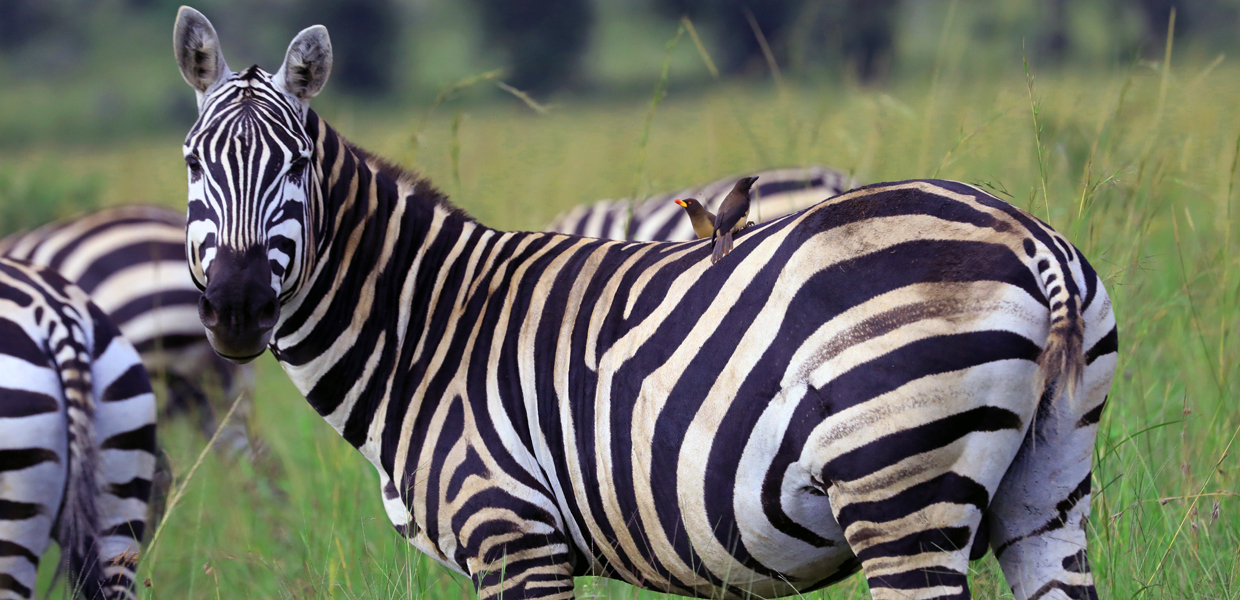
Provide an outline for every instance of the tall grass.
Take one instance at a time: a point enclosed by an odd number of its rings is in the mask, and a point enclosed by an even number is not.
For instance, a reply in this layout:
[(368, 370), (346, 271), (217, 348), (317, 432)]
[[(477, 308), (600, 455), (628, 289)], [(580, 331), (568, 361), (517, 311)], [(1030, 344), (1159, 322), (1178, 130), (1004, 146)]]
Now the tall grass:
[[(948, 66), (930, 83), (899, 85), (885, 92), (844, 87), (806, 89), (787, 82), (786, 99), (765, 85), (737, 83), (705, 91), (679, 87), (674, 68), (647, 138), (642, 129), (650, 106), (637, 102), (563, 106), (542, 116), (525, 109), (472, 109), (466, 120), (440, 110), (418, 128), (417, 168), (456, 193), (454, 201), (491, 226), (538, 230), (557, 212), (586, 200), (631, 193), (635, 158), (645, 152), (643, 189), (666, 189), (781, 164), (823, 163), (851, 171), (863, 182), (935, 175), (976, 183), (1045, 219), (1072, 238), (1104, 277), (1120, 324), (1120, 362), (1097, 442), (1090, 535), (1093, 570), (1104, 598), (1240, 598), (1240, 468), (1237, 328), (1240, 324), (1240, 267), (1236, 255), (1236, 168), (1240, 142), (1240, 71), (1220, 64), (1169, 67), (1166, 61), (1113, 74), (1038, 74), (1034, 90), (1018, 64), (1000, 80), (976, 81)], [(209, 454), (169, 522), (157, 556), (142, 563), (142, 598), (469, 598), (469, 585), (405, 545), (385, 522), (373, 469), (308, 408), (273, 362), (263, 362), (254, 419), (270, 454), (285, 466), (279, 474)], [(172, 136), (122, 145), (109, 152), (58, 149), (55, 156), (67, 170), (113, 174), (102, 196), (106, 204), (139, 199), (181, 205), (184, 175)], [(406, 114), (357, 114), (349, 138), (385, 156), (408, 155), (418, 110)], [(176, 466), (187, 469), (205, 442), (186, 423), (169, 423), (160, 431)], [(976, 597), (1011, 597), (992, 557), (972, 565)], [(611, 598), (662, 597), (615, 582), (581, 582), (582, 594)], [(810, 598), (865, 598), (863, 579), (856, 577)], [(15, 170), (32, 164), (18, 155), (0, 155)], [(124, 175), (141, 168), (142, 179)]]

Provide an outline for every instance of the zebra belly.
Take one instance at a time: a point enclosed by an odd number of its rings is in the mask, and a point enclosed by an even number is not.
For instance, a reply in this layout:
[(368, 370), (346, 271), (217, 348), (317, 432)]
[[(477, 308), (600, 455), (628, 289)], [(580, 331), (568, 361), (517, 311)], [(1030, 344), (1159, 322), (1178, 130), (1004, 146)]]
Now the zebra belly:
[[(617, 548), (624, 558), (604, 560), (593, 573), (621, 579), (640, 587), (695, 597), (770, 597), (787, 596), (825, 586), (853, 573), (860, 567), (833, 516), (829, 498), (802, 463), (795, 461), (778, 474), (767, 471), (772, 454), (761, 458), (755, 448), (772, 440), (778, 446), (780, 437), (770, 434), (779, 424), (773, 421), (756, 428), (745, 458), (737, 467), (736, 479), (729, 495), (732, 509), (712, 521), (712, 512), (702, 510), (700, 499), (680, 498), (678, 520), (649, 524), (636, 531), (631, 543)], [(676, 482), (655, 482), (653, 491), (656, 497), (676, 496)], [(592, 547), (617, 546), (617, 540), (591, 539), (582, 552), (590, 556)], [(632, 523), (643, 523), (639, 513), (626, 520)], [(727, 528), (719, 527), (721, 522), (731, 523)]]

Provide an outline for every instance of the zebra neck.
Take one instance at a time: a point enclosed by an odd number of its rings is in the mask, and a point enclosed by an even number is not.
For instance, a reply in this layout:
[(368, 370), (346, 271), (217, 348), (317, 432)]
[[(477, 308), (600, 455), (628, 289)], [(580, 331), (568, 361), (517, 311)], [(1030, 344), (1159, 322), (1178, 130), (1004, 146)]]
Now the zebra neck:
[[(537, 234), (506, 233), (486, 228), (452, 206), (427, 181), (390, 166), (351, 145), (319, 121), (320, 127), (308, 128), (318, 141), (317, 165), (322, 173), (319, 236), (313, 273), (304, 289), (284, 306), (272, 345), (274, 354), (313, 408), (378, 467), (382, 447), (391, 444), (383, 439), (402, 432), (384, 431), (385, 415), (419, 414), (421, 407), (431, 411), (448, 392), (431, 380), (445, 373), (447, 365), (468, 363), (466, 357), (444, 358), (463, 351), (451, 345), (447, 332), (476, 326), (476, 313), (467, 306), (487, 293), (488, 286), (479, 284), (515, 245), (512, 240)], [(402, 436), (420, 439), (416, 425)], [(391, 474), (391, 464), (380, 467)]]

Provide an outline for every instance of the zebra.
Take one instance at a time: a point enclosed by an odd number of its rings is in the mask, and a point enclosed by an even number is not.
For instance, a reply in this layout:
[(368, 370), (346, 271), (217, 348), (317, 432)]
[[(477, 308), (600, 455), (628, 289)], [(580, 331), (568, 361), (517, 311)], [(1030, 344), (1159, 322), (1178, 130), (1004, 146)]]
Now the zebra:
[(326, 28), (316, 25), (297, 34), (274, 75), (254, 65), (236, 73), (227, 68), (215, 29), (201, 13), (183, 6), (174, 27), (174, 52), (183, 78), (196, 91), (199, 113), (182, 146), (188, 181), (187, 254), (194, 279), (204, 288), (202, 320), (215, 351), (241, 363), (270, 350), (307, 402), (376, 468), (386, 515), (416, 549), (473, 580), (479, 598), (572, 598), (574, 576), (608, 576), (650, 589), (694, 597), (769, 597), (808, 592), (863, 570), (875, 598), (967, 598), (967, 562), (993, 549), (1016, 598), (1095, 598), (1086, 552), (1093, 444), (1117, 360), (1117, 324), (1100, 276), (1066, 239), (1027, 213), (967, 184), (930, 179), (869, 185), (745, 231), (726, 258), (711, 266), (708, 242), (630, 242), (488, 228), (455, 207), (429, 182), (351, 145), (308, 106), (329, 77), (332, 53)]
[(134, 578), (154, 466), (155, 400), (137, 353), (87, 294), (51, 270), (7, 258), (0, 258), (0, 393), (0, 598), (32, 599), (39, 560), (54, 535), (67, 565), (71, 587), (87, 598), (134, 599)]
[[(556, 216), (544, 230), (588, 237), (640, 241), (679, 241), (696, 239), (689, 220), (681, 209), (672, 202), (676, 198), (698, 197), (707, 209), (715, 212), (740, 175), (736, 175), (673, 193), (662, 193), (637, 202), (628, 199), (601, 200), (589, 205), (575, 207)], [(856, 187), (858, 183), (846, 173), (827, 167), (812, 165), (768, 170), (756, 173), (760, 182), (754, 189), (751, 219), (756, 222), (774, 219), (808, 207), (822, 200)]]
[(28, 261), (54, 269), (83, 289), (137, 349), (149, 374), (166, 384), (167, 402), (163, 412), (168, 415), (184, 412), (196, 413), (201, 433), (209, 439), (216, 431), (212, 402), (244, 397), (238, 408), (241, 426), (228, 426), (220, 432), (219, 444), (231, 454), (253, 449), (248, 425), (254, 377), (252, 367), (234, 364), (217, 356), (207, 342), (198, 318), (198, 300), (202, 293), (189, 275), (184, 246), (185, 215), (180, 211), (158, 206), (133, 205), (106, 208), (0, 239), (0, 255)]

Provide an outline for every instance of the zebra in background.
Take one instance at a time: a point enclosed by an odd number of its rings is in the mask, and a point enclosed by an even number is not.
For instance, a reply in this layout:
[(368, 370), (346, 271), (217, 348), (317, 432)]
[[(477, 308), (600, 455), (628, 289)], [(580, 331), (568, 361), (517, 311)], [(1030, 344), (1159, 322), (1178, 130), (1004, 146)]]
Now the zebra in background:
[(39, 560), (54, 535), (68, 566), (70, 589), (80, 590), (84, 598), (132, 599), (138, 547), (142, 539), (155, 459), (155, 402), (147, 376), (135, 350), (86, 294), (51, 270), (0, 257), (0, 398), (0, 598), (33, 598)]
[[(182, 412), (196, 413), (200, 430), (209, 439), (216, 431), (212, 401), (230, 401), (253, 387), (252, 367), (236, 365), (217, 356), (206, 340), (198, 314), (198, 303), (201, 293), (188, 273), (184, 243), (185, 217), (182, 212), (158, 206), (125, 206), (109, 208), (0, 239), (0, 255), (27, 261), (53, 269), (85, 290), (137, 349), (150, 376), (166, 383), (167, 403), (163, 411), (167, 416)], [(251, 448), (247, 417), (251, 412), (250, 393), (245, 393), (238, 415), (239, 426), (229, 425), (220, 433), (219, 444), (233, 453)]]
[[(575, 207), (557, 216), (544, 230), (587, 237), (638, 241), (680, 241), (696, 239), (690, 222), (682, 209), (672, 202), (678, 198), (697, 197), (706, 209), (714, 213), (740, 176), (733, 176), (677, 192), (660, 194), (637, 202), (627, 199), (598, 201), (592, 204)], [(845, 173), (821, 165), (768, 170), (756, 173), (760, 180), (752, 193), (751, 220), (755, 222), (768, 221), (803, 209), (855, 187), (858, 183)]]
[(188, 178), (187, 252), (193, 276), (204, 289), (202, 317), (215, 351), (244, 363), (270, 349), (309, 404), (377, 469), (387, 516), (412, 544), (439, 562), (472, 578), (481, 598), (572, 598), (574, 575), (604, 575), (670, 593), (706, 597), (767, 597), (807, 592), (863, 569), (875, 598), (968, 598), (967, 562), (993, 548), (1017, 599), (1095, 597), (1085, 549), (1093, 443), (1117, 359), (1116, 321), (1100, 277), (1064, 238), (1032, 216), (970, 185), (946, 181), (908, 181), (867, 186), (746, 231), (726, 258), (711, 266), (708, 241), (641, 243), (490, 229), (454, 207), (431, 184), (349, 144), (308, 107), (330, 74), (331, 48), (325, 27), (310, 27), (294, 37), (279, 71), (228, 70), (214, 29), (202, 14), (183, 6), (173, 32), (181, 75), (198, 93), (199, 116), (183, 142)]

